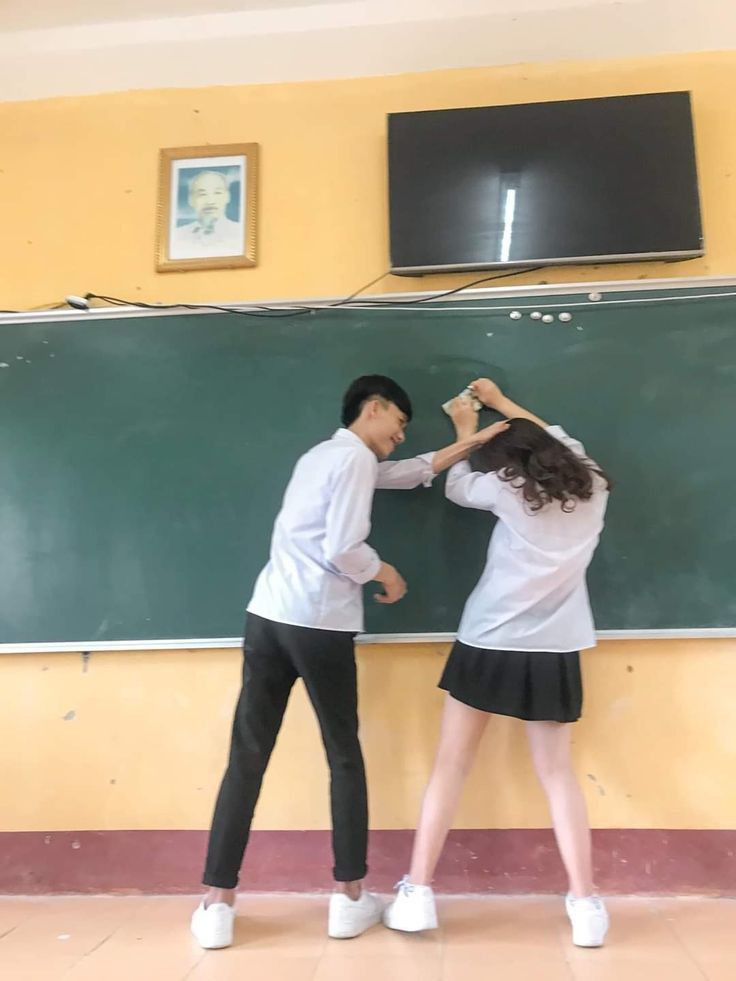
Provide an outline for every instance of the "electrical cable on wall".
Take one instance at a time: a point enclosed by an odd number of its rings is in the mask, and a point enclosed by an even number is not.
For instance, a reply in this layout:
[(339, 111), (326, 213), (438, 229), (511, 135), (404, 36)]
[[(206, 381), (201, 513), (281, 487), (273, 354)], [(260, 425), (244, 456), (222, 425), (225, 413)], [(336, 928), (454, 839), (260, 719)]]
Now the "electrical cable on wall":
[(526, 267), (511, 273), (504, 273), (480, 278), (452, 289), (428, 296), (420, 296), (415, 299), (399, 300), (370, 298), (362, 300), (357, 299), (361, 293), (387, 276), (387, 271), (345, 298), (324, 304), (298, 304), (286, 310), (281, 306), (275, 307), (264, 304), (254, 304), (248, 309), (241, 309), (227, 305), (190, 303), (162, 304), (152, 304), (141, 301), (129, 301), (121, 298), (91, 293), (84, 294), (83, 300), (98, 299), (111, 305), (126, 306), (137, 306), (145, 309), (168, 310), (180, 309), (224, 312), (238, 315), (264, 317), (286, 317), (332, 309), (347, 308), (354, 306), (378, 308), (399, 306), (412, 307), (443, 299), (484, 283), (516, 276), (526, 273), (537, 271), (540, 267)]
[[(246, 309), (226, 304), (188, 303), (151, 303), (89, 292), (81, 296), (68, 295), (63, 303), (25, 310), (0, 310), (0, 315), (21, 316), (28, 313), (49, 312), (69, 306), (75, 309), (92, 312), (90, 300), (99, 300), (113, 307), (134, 308), (155, 311), (169, 311), (182, 310), (219, 312), (257, 318), (285, 318), (340, 309), (385, 310), (410, 313), (420, 307), (424, 308), (487, 282), (535, 271), (542, 267), (534, 267), (475, 280), (453, 289), (409, 299), (379, 298), (360, 299), (359, 294), (391, 273), (384, 273), (345, 298), (323, 303), (285, 305), (253, 304)], [(453, 304), (442, 307), (435, 307), (433, 312), (483, 312), (500, 315), (509, 312), (512, 320), (522, 319), (522, 311), (532, 310), (531, 319), (543, 320), (543, 311), (566, 311), (559, 319), (567, 323), (570, 319), (568, 310), (636, 304), (658, 304), (668, 302), (689, 302), (703, 299), (736, 297), (736, 291), (693, 293), (672, 293), (662, 296), (613, 297), (604, 299), (604, 293), (593, 291), (583, 300), (550, 301), (531, 305), (515, 303), (490, 305), (479, 298), (479, 305), (459, 308)], [(624, 292), (637, 292), (633, 289)]]
[[(526, 267), (512, 272), (505, 272), (480, 278), (455, 288), (427, 296), (420, 296), (415, 299), (397, 300), (374, 298), (358, 299), (362, 293), (391, 274), (388, 270), (344, 298), (320, 304), (295, 304), (291, 306), (250, 303), (247, 309), (226, 304), (198, 303), (152, 303), (140, 300), (132, 300), (91, 292), (80, 295), (68, 295), (63, 302), (43, 308), (33, 308), (33, 311), (59, 309), (68, 306), (80, 310), (91, 310), (89, 301), (98, 300), (111, 306), (136, 307), (147, 310), (181, 310), (221, 312), (243, 316), (283, 318), (331, 309), (348, 308), (354, 305), (364, 307), (415, 306), (443, 299), (485, 283), (537, 271), (542, 267)], [(17, 315), (31, 311), (5, 310), (0, 313)]]

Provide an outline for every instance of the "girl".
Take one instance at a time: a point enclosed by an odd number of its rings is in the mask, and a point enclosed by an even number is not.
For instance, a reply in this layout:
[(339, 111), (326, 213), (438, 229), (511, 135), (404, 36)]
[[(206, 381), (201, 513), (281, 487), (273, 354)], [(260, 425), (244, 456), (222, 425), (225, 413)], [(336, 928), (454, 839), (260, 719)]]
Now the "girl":
[[(590, 832), (584, 799), (571, 766), (569, 724), (579, 719), (582, 701), (579, 650), (596, 644), (585, 577), (602, 529), (610, 482), (603, 471), (587, 457), (581, 443), (509, 400), (492, 380), (479, 378), (471, 387), (477, 398), (510, 420), (509, 427), (477, 453), (484, 472), (473, 471), (469, 462), (458, 463), (449, 471), (445, 495), (459, 505), (493, 512), (499, 518), (490, 540), (485, 570), (465, 606), (456, 641), (438, 686), (447, 692), (436, 760), (423, 802), (409, 874), (400, 883), (397, 897), (383, 914), (389, 928), (411, 932), (437, 927), (434, 897), (430, 885), (462, 788), (491, 713), (525, 719), (535, 769), (547, 796), (557, 843), (570, 882), (566, 905), (576, 946), (601, 947), (609, 924), (604, 904), (593, 892)], [(450, 411), (460, 439), (476, 431), (478, 419), (469, 399), (456, 399)]]

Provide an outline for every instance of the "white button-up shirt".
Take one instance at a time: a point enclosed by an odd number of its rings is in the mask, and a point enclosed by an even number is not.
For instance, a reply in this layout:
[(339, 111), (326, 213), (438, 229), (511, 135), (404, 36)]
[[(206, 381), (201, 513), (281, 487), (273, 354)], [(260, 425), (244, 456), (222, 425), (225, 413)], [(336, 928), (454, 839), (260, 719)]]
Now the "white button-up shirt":
[[(537, 512), (531, 512), (523, 499), (522, 492), (493, 473), (472, 472), (468, 462), (460, 462), (449, 471), (446, 487), (446, 496), (456, 504), (493, 512), (499, 518), (490, 540), (485, 567), (480, 579), (466, 603), (458, 631), (458, 640), (475, 648), (521, 651), (569, 652), (594, 646), (596, 642), (585, 577), (602, 529), (608, 494), (604, 481), (594, 474), (594, 493), (590, 500), (577, 502), (573, 512), (562, 512), (559, 502), (553, 502)], [(547, 431), (579, 456), (585, 458), (585, 449), (559, 426), (550, 426)]]
[(297, 463), (286, 491), (281, 510), (274, 525), (269, 562), (258, 578), (247, 612), (278, 622), (299, 626), (357, 633), (363, 630), (362, 585), (373, 580), (382, 561), (366, 540), (370, 532), (372, 502), (375, 489), (411, 489), (422, 485), (429, 486), (433, 480), (432, 453), (402, 461), (379, 463), (375, 455), (359, 437), (349, 430), (340, 428), (333, 437), (309, 450)]

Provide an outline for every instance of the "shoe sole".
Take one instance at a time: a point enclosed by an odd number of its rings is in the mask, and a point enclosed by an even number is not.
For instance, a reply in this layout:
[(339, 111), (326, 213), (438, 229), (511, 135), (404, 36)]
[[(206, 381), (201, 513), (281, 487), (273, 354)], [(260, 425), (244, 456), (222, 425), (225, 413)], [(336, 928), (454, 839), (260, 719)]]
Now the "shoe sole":
[(587, 948), (591, 949), (603, 947), (605, 938), (597, 942), (583, 942), (574, 938), (573, 939), (573, 945), (583, 948)]
[(232, 938), (219, 940), (212, 942), (205, 942), (192, 930), (192, 935), (202, 949), (206, 950), (215, 949), (223, 949), (232, 946), (233, 940)]
[(328, 937), (331, 939), (342, 940), (353, 939), (358, 937), (379, 924), (382, 921), (378, 920), (376, 922), (371, 924), (356, 932), (339, 932), (328, 929)]
[(576, 938), (572, 915), (571, 917), (569, 910), (566, 910), (569, 922), (572, 928), (572, 942), (574, 946), (587, 949), (596, 949), (604, 946), (606, 936), (609, 929), (609, 921), (606, 920), (606, 923), (603, 935), (599, 941), (587, 941)]
[(581, 938), (576, 938), (574, 930), (572, 934), (572, 944), (578, 947), (592, 949), (604, 946), (605, 938), (609, 928), (607, 928), (600, 940), (589, 940)]
[(419, 933), (435, 930), (439, 927), (435, 926), (407, 927), (401, 927), (384, 924), (387, 928), (396, 932), (412, 933)]
[(399, 932), (416, 933), (438, 929), (438, 924), (436, 919), (428, 924), (419, 926), (401, 926), (393, 924), (384, 919), (383, 923), (386, 928)]
[(205, 942), (197, 933), (194, 928), (191, 928), (190, 932), (200, 947), (205, 950), (218, 949), (223, 949), (232, 946), (233, 942), (233, 934), (211, 941)]

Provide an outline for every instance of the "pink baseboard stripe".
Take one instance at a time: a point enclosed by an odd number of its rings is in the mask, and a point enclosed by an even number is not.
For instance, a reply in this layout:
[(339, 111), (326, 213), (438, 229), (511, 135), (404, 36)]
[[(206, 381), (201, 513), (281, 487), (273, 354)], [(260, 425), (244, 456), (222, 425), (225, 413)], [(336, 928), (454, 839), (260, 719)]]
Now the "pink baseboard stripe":
[[(65, 893), (136, 893), (157, 894), (196, 893), (199, 889), (207, 835), (205, 831), (0, 832), (0, 893), (26, 895)], [(628, 830), (606, 829), (593, 832), (597, 887), (604, 893), (736, 895), (736, 830)], [(509, 894), (564, 892), (565, 878), (551, 831), (545, 829), (459, 830), (451, 832), (437, 872), (436, 887), (439, 892)], [(246, 891), (321, 891), (330, 889), (332, 860), (329, 831), (262, 831), (253, 833), (241, 876), (241, 888)], [(371, 832), (369, 881), (371, 888), (387, 893), (407, 869), (413, 834), (410, 830), (379, 830)]]

